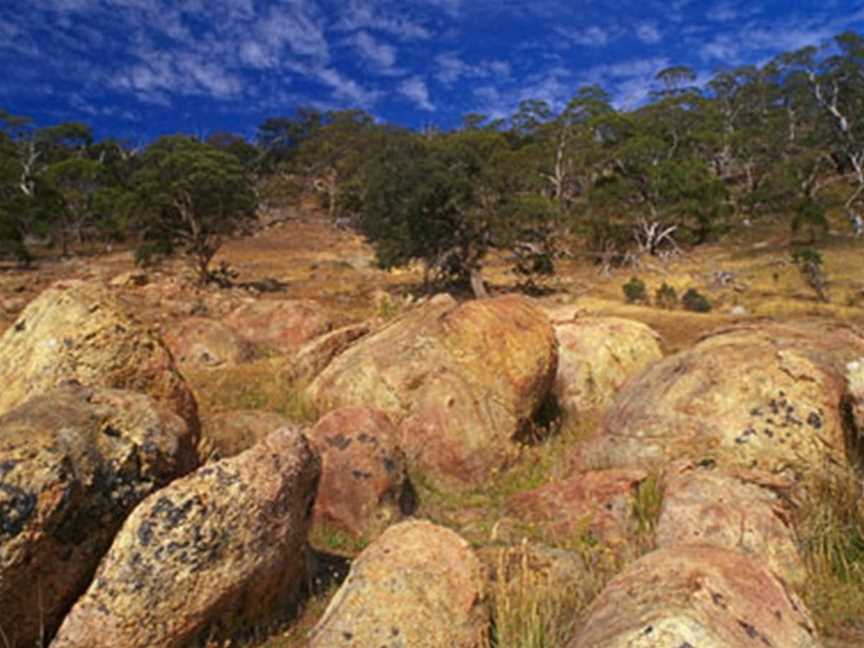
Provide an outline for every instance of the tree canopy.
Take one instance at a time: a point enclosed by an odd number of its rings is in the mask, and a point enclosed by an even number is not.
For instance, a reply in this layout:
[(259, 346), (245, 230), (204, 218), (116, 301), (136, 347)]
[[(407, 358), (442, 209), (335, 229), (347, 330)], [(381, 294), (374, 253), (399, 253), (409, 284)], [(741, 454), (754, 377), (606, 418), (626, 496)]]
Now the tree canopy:
[(371, 243), (383, 268), (422, 262), (430, 279), (464, 283), (484, 295), (481, 271), (488, 254), (498, 250), (527, 281), (552, 269), (556, 257), (582, 240), (590, 257), (606, 264), (636, 255), (673, 253), (683, 245), (697, 245), (759, 219), (785, 220), (791, 228), (817, 236), (831, 217), (848, 216), (856, 233), (864, 201), (864, 37), (844, 32), (822, 48), (809, 47), (781, 55), (763, 65), (722, 69), (702, 88), (693, 69), (675, 65), (658, 72), (650, 99), (629, 111), (616, 109), (605, 89), (596, 85), (574, 88), (571, 99), (555, 107), (542, 98), (524, 98), (508, 118), (469, 112), (458, 129), (417, 132), (378, 122), (362, 109), (325, 110), (303, 106), (260, 122), (254, 142), (234, 133), (215, 131), (204, 142), (184, 134), (160, 138), (141, 151), (113, 138), (97, 141), (88, 125), (76, 121), (40, 127), (27, 118), (0, 110), (0, 254), (26, 259), (33, 241), (49, 241), (63, 255), (85, 240), (126, 240), (141, 250), (141, 259), (174, 252), (185, 254), (205, 279), (211, 259), (225, 237), (242, 232), (253, 219), (259, 195), (284, 201), (313, 191), (331, 218), (357, 227)]

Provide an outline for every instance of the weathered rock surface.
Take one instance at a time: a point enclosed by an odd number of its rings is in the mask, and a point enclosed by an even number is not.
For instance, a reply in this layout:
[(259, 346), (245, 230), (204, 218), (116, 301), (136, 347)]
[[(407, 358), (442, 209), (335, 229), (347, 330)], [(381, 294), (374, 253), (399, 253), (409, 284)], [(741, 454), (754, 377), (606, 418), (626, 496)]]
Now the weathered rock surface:
[(342, 327), (312, 340), (301, 347), (292, 361), (292, 371), (296, 381), (312, 380), (337, 356), (344, 351), (353, 343), (371, 331), (368, 323), (360, 323)]
[(333, 322), (325, 312), (322, 306), (311, 300), (254, 300), (242, 305), (227, 317), (226, 324), (242, 336), (254, 343), (266, 346), (284, 354), (292, 354), (309, 341), (330, 331), (333, 327)]
[(794, 480), (821, 468), (826, 461), (845, 462), (846, 431), (841, 406), (846, 389), (846, 379), (837, 373), (830, 362), (814, 356), (814, 351), (800, 352), (761, 332), (737, 331), (709, 337), (688, 350), (662, 360), (628, 382), (605, 417), (598, 437), (587, 444), (582, 453), (607, 466), (662, 464), (679, 458), (766, 471)]
[(637, 469), (620, 469), (616, 470), (592, 471), (575, 475), (565, 480), (550, 482), (530, 491), (517, 494), (508, 499), (506, 506), (508, 513), (542, 524), (552, 536), (565, 537), (575, 534), (589, 534), (594, 538), (611, 545), (620, 544), (631, 532), (633, 501), (639, 486), (648, 476), (647, 472)]
[(791, 523), (791, 510), (778, 493), (784, 485), (767, 476), (739, 474), (734, 476), (714, 470), (686, 467), (666, 477), (661, 513), (656, 529), (656, 541), (658, 547), (680, 544), (711, 544), (735, 550), (747, 555), (764, 565), (788, 583), (802, 585), (806, 582), (807, 576), (805, 567), (797, 549), (795, 533)]
[(559, 405), (566, 412), (576, 414), (589, 410), (598, 410), (608, 405), (627, 379), (663, 357), (660, 345), (660, 336), (651, 328), (639, 322), (613, 317), (586, 317), (563, 323), (556, 323), (555, 329), (559, 344), (559, 359), (555, 390)]
[(278, 428), (292, 426), (288, 419), (274, 412), (259, 410), (236, 410), (215, 414), (202, 420), (202, 446), (206, 446), (208, 456), (220, 459), (229, 458), (249, 449)]
[(852, 447), (863, 456), (864, 436), (864, 356), (849, 362), (846, 368), (847, 388), (847, 399), (845, 405), (858, 434), (853, 439)]
[(311, 634), (310, 648), (389, 646), (422, 646), (426, 648), (471, 648), (482, 646), (488, 631), (488, 612), (484, 604), (484, 573), (480, 562), (466, 541), (450, 530), (424, 521), (410, 521), (392, 526), (360, 554), (353, 564), (347, 579), (331, 601), (323, 617)]
[(309, 393), (321, 412), (349, 405), (362, 405), (384, 411), (400, 425), (400, 444), (412, 464), (421, 467), (430, 478), (456, 487), (483, 480), (508, 463), (514, 452), (514, 442), (550, 391), (557, 365), (557, 341), (547, 317), (527, 298), (508, 296), (456, 305), (451, 298), (437, 298), (376, 333), (366, 337), (335, 358), (309, 387)]
[(358, 537), (375, 537), (387, 527), (413, 512), (415, 505), (413, 489), (408, 479), (404, 454), (396, 444), (396, 429), (385, 414), (368, 408), (348, 407), (335, 410), (322, 418), (309, 433), (309, 437), (322, 459), (322, 474), (315, 506), (315, 523), (340, 529)]
[(55, 284), (27, 306), (18, 319), (0, 338), (0, 413), (8, 411), (36, 394), (42, 393), (68, 380), (75, 380), (87, 386), (129, 390), (146, 393), (181, 416), (196, 435), (199, 427), (196, 404), (191, 392), (176, 369), (170, 354), (159, 339), (131, 318), (105, 287), (76, 281)]
[(52, 646), (56, 648), (110, 647), (117, 648), (158, 646), (168, 648), (190, 645), (202, 637), (221, 634), (258, 619), (295, 598), (304, 575), (304, 546), (309, 526), (320, 464), (304, 436), (292, 430), (280, 429), (245, 453), (204, 467), (147, 498), (129, 516), (99, 568), (91, 585), (66, 617)]
[(254, 348), (252, 344), (223, 323), (213, 319), (194, 317), (184, 320), (168, 328), (164, 334), (164, 340), (179, 366), (185, 366), (211, 368), (240, 364), (251, 360), (254, 356)]
[(36, 646), (43, 630), (47, 639), (53, 635), (66, 612), (84, 590), (126, 516), (137, 503), (172, 480), (195, 469), (194, 439), (183, 419), (159, 407), (148, 396), (122, 391), (84, 388), (79, 385), (66, 385), (36, 396), (0, 417), (0, 615), (5, 645), (15, 647)]
[(782, 582), (752, 559), (731, 550), (705, 545), (678, 545), (656, 551), (643, 557), (611, 581), (589, 609), (587, 621), (570, 644), (570, 648), (643, 648), (688, 646), (702, 648), (752, 648), (756, 647), (815, 648), (821, 646), (813, 624), (803, 604)]

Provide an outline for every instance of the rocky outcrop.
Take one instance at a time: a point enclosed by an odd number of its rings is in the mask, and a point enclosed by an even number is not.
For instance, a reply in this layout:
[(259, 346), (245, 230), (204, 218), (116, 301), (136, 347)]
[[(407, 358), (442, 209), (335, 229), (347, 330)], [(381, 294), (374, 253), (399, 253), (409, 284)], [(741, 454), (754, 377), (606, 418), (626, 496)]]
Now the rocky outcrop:
[(129, 316), (124, 308), (106, 288), (77, 281), (54, 284), (30, 304), (0, 339), (0, 413), (8, 411), (33, 396), (46, 391), (68, 380), (75, 380), (85, 385), (143, 392), (162, 403), (182, 417), (197, 435), (199, 426), (196, 404), (191, 392), (176, 369), (170, 354), (159, 339)]
[(801, 586), (807, 582), (807, 572), (798, 551), (790, 506), (781, 496), (784, 491), (784, 483), (768, 475), (750, 474), (740, 471), (735, 475), (708, 469), (685, 466), (666, 477), (661, 513), (656, 529), (656, 542), (658, 547), (680, 544), (711, 544), (735, 550), (747, 555), (765, 566), (788, 583)]
[(165, 343), (171, 351), (176, 362), (182, 367), (211, 368), (235, 365), (250, 361), (254, 356), (253, 345), (220, 321), (198, 317), (192, 317), (184, 320), (166, 329), (164, 336)]
[(754, 560), (732, 550), (706, 545), (678, 545), (656, 551), (643, 557), (612, 580), (591, 606), (587, 614), (587, 621), (570, 644), (570, 648), (652, 648), (656, 646), (746, 648), (757, 646), (793, 648), (816, 648), (820, 646), (814, 625), (801, 601), (776, 577)]
[(358, 537), (370, 538), (379, 534), (387, 527), (413, 512), (415, 505), (414, 491), (408, 479), (404, 454), (395, 443), (396, 429), (385, 414), (367, 408), (349, 407), (335, 410), (321, 419), (309, 433), (309, 437), (322, 459), (322, 474), (315, 506), (315, 525), (334, 527)]
[(550, 482), (530, 491), (517, 494), (507, 500), (506, 509), (509, 514), (541, 524), (551, 538), (563, 538), (577, 534), (590, 534), (592, 538), (610, 545), (621, 544), (631, 532), (633, 503), (639, 486), (648, 476), (647, 472), (637, 469), (582, 472), (564, 480)]
[(552, 327), (545, 315), (527, 298), (509, 296), (457, 305), (452, 299), (440, 296), (376, 333), (366, 337), (335, 358), (307, 390), (321, 412), (352, 405), (368, 406), (385, 412), (400, 425), (400, 443), (411, 464), (422, 469), (433, 480), (456, 487), (481, 481), (508, 464), (515, 451), (515, 442), (550, 391), (557, 365), (557, 344)]
[[(762, 332), (741, 330), (706, 338), (692, 348), (653, 365), (624, 387), (603, 421), (599, 435), (583, 448), (583, 454), (606, 466), (662, 464), (679, 459), (766, 471), (794, 481), (822, 467), (825, 462), (844, 462), (847, 430), (841, 406), (846, 389), (846, 379), (835, 370), (827, 351), (819, 357), (814, 350), (797, 349)], [(828, 344), (814, 341), (815, 346)]]
[(450, 530), (427, 522), (411, 521), (392, 526), (358, 556), (342, 586), (331, 601), (323, 617), (311, 634), (310, 648), (389, 646), (423, 646), (427, 648), (473, 648), (485, 645), (489, 620), (484, 601), (484, 573), (480, 562), (466, 541)]
[(292, 373), (296, 381), (311, 381), (337, 356), (344, 351), (352, 344), (370, 332), (370, 325), (366, 323), (345, 326), (323, 335), (303, 345), (292, 360)]
[(225, 323), (242, 336), (257, 345), (263, 346), (284, 354), (293, 354), (302, 346), (314, 338), (330, 331), (333, 327), (333, 321), (324, 311), (322, 306), (311, 300), (254, 300), (240, 306), (227, 317)]
[(56, 648), (110, 647), (115, 648), (176, 647), (190, 645), (199, 639), (219, 635), (256, 620), (296, 598), (305, 570), (304, 549), (320, 467), (304, 436), (294, 431), (282, 428), (243, 454), (209, 465), (155, 493), (139, 505), (129, 517), (99, 567), (92, 584), (65, 619), (52, 646)]
[(86, 589), (98, 564), (128, 513), (145, 497), (195, 468), (194, 439), (183, 419), (160, 408), (147, 396), (123, 391), (94, 389), (68, 384), (32, 398), (0, 417), (0, 606), (4, 645), (20, 648), (36, 645), (41, 635), (50, 638), (77, 597)]
[(627, 379), (663, 357), (659, 335), (649, 327), (639, 322), (613, 317), (585, 317), (554, 325), (559, 344), (559, 359), (555, 390), (559, 405), (564, 412), (575, 415), (590, 410), (600, 410), (609, 404)]
[(259, 410), (233, 410), (212, 415), (202, 420), (202, 446), (206, 447), (208, 457), (219, 459), (229, 458), (249, 449), (278, 428), (292, 426), (288, 419), (274, 412)]

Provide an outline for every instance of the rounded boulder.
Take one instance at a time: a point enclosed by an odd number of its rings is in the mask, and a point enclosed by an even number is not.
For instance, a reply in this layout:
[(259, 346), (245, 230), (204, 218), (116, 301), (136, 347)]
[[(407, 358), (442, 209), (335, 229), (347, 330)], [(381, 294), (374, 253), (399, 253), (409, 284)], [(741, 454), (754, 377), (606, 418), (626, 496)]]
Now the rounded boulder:
[(26, 307), (17, 320), (0, 338), (0, 382), (4, 386), (0, 393), (0, 413), (8, 411), (36, 394), (42, 393), (68, 380), (73, 380), (88, 386), (143, 392), (162, 403), (182, 417), (197, 435), (199, 427), (197, 406), (192, 393), (176, 369), (170, 353), (159, 338), (133, 319), (117, 299), (103, 286), (78, 281), (57, 284), (45, 291)]
[(516, 442), (529, 425), (533, 415), (549, 395), (557, 367), (557, 341), (549, 319), (531, 300), (514, 295), (459, 304), (449, 298), (436, 298), (374, 334), (369, 335), (332, 360), (307, 390), (321, 412), (352, 405), (370, 406), (388, 414), (399, 426), (400, 443), (411, 465), (421, 469), (431, 480), (457, 488), (484, 480), (507, 465), (517, 451)]
[(99, 567), (91, 585), (65, 619), (52, 646), (56, 648), (148, 648), (154, 646), (169, 648), (191, 645), (201, 640), (231, 633), (259, 621), (273, 611), (296, 601), (305, 573), (305, 544), (321, 465), (304, 436), (290, 429), (279, 429), (245, 453), (206, 466), (149, 496), (129, 516)]
[(423, 646), (427, 648), (479, 648), (484, 645), (489, 629), (489, 615), (484, 603), (484, 569), (467, 542), (451, 530), (423, 521), (409, 521), (392, 526), (360, 554), (354, 562), (346, 579), (331, 601), (322, 618), (312, 632), (309, 648), (322, 648), (382, 646)]
[(50, 638), (77, 597), (86, 589), (94, 572), (128, 513), (145, 497), (195, 468), (194, 439), (183, 419), (162, 409), (147, 396), (124, 391), (91, 389), (71, 384), (38, 395), (0, 417), (0, 610), (4, 619), (16, 621), (10, 624), (1, 622), (5, 640), (13, 646), (34, 646), (41, 635)]

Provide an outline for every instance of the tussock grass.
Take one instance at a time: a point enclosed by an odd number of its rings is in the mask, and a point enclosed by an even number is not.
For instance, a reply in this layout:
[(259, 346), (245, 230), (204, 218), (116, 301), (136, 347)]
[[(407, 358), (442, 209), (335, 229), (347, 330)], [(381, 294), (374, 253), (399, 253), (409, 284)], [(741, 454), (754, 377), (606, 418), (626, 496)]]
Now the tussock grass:
[(854, 626), (861, 632), (861, 620), (864, 616), (864, 481), (850, 467), (828, 464), (821, 474), (808, 480), (797, 504), (796, 523), (801, 549), (810, 577), (806, 587), (800, 593), (808, 605), (821, 632), (826, 635), (834, 635)]
[(639, 555), (643, 555), (656, 548), (655, 530), (660, 517), (665, 489), (663, 478), (660, 473), (653, 472), (638, 486), (632, 509), (632, 517), (634, 526), (633, 541)]

